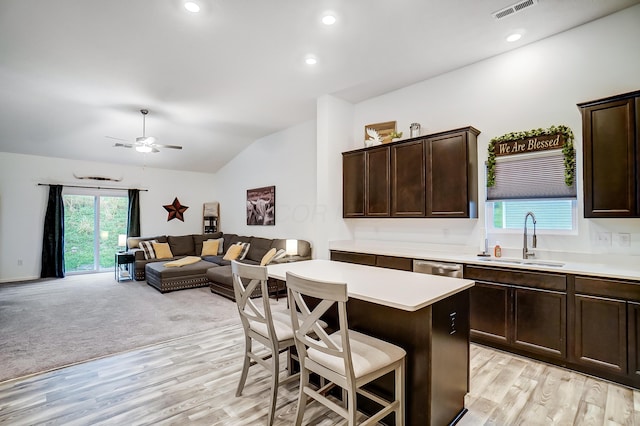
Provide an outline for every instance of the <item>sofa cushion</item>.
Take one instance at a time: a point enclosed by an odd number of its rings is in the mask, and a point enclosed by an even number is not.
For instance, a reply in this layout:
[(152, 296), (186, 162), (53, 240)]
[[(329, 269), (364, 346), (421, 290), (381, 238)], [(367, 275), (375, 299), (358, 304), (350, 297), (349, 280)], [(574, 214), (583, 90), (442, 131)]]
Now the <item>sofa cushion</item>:
[(168, 243), (152, 243), (154, 252), (155, 252), (156, 259), (171, 259), (173, 258), (173, 254)]
[(158, 243), (158, 241), (156, 240), (148, 240), (146, 241), (140, 241), (139, 246), (142, 250), (144, 254), (144, 258), (148, 260), (151, 259), (155, 259), (156, 257), (155, 251), (154, 251), (153, 247), (153, 243)]
[(260, 262), (260, 266), (264, 266), (268, 265), (275, 256), (277, 251), (276, 248), (271, 248), (262, 258)]
[(195, 255), (195, 247), (194, 240), (192, 235), (187, 235), (183, 236), (168, 236), (168, 243), (174, 256)]
[(250, 248), (250, 243), (244, 242), (238, 242), (229, 247), (223, 258), (225, 260), (241, 260), (245, 258), (247, 253)]
[(273, 240), (259, 237), (251, 237), (250, 242), (250, 247), (246, 257), (248, 259), (260, 262), (265, 254), (272, 248), (272, 244)]
[[(215, 232), (217, 233), (197, 234), (193, 234), (192, 236), (194, 243), (194, 255), (199, 255), (202, 251), (202, 246), (203, 242), (208, 240), (222, 238), (222, 232)], [(222, 248), (219, 249), (222, 250)]]
[(220, 266), (226, 266), (231, 264), (231, 261), (225, 260), (224, 260), (222, 255), (218, 255), (216, 256), (203, 256), (202, 259), (206, 261), (210, 262), (213, 264), (215, 264), (211, 266), (219, 265)]
[(215, 240), (211, 239), (213, 240), (207, 240), (202, 242), (202, 249), (200, 253), (198, 254), (201, 256), (205, 256), (209, 255), (213, 256), (217, 256), (220, 242), (218, 241), (220, 240)]
[(127, 238), (127, 247), (130, 249), (136, 248), (140, 247), (140, 242), (145, 241), (155, 240), (158, 242), (167, 242), (167, 239), (165, 235), (159, 235), (161, 236), (144, 237), (136, 236), (132, 236)]

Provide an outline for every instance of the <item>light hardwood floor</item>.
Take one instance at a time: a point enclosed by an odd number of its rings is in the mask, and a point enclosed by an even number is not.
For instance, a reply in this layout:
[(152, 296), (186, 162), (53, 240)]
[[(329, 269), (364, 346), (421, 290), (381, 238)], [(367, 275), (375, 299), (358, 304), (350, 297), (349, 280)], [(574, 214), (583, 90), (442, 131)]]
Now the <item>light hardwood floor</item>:
[[(243, 396), (236, 398), (234, 394), (240, 371), (243, 339), (240, 324), (232, 323), (219, 328), (148, 347), (25, 378), (0, 383), (0, 424), (15, 425), (186, 425), (237, 425), (264, 424), (267, 411), (269, 384), (267, 371), (259, 367), (251, 368)], [(466, 405), (469, 410), (459, 425), (640, 425), (640, 392), (569, 371), (472, 344), (471, 351), (471, 391), (467, 397)], [(295, 413), (297, 385), (291, 384), (280, 388), (276, 425), (290, 425)], [(329, 425), (346, 424), (336, 416), (314, 403), (314, 409), (304, 417), (311, 424)]]

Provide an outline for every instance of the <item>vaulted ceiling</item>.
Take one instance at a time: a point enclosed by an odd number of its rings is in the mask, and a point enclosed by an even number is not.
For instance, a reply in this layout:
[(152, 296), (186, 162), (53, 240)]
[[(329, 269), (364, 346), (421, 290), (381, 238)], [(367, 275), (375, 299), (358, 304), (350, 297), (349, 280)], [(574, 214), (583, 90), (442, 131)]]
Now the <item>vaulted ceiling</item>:
[[(215, 172), (256, 139), (316, 117), (316, 98), (327, 93), (355, 103), (528, 44), (639, 3), (640, 0), (532, 0), (533, 5), (499, 20), (493, 14), (515, 3), (509, 0), (199, 0), (200, 13), (186, 12), (183, 0), (1, 0), (0, 5), (0, 151), (201, 172)], [(155, 136), (161, 144), (183, 145), (183, 149), (144, 154), (128, 149), (112, 147), (116, 138), (133, 141), (142, 134), (141, 108), (150, 109), (146, 122), (146, 134)], [(328, 11), (336, 17), (336, 24), (326, 27), (320, 20)], [(524, 36), (517, 42), (507, 43), (505, 37), (516, 30)], [(312, 67), (304, 62), (310, 54), (318, 60)]]

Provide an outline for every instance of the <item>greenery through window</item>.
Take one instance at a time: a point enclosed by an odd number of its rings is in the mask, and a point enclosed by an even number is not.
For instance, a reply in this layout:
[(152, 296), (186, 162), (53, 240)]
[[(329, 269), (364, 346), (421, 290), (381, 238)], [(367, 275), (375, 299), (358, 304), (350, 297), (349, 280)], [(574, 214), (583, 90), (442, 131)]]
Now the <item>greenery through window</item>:
[(118, 236), (126, 233), (127, 214), (128, 202), (127, 196), (71, 194), (63, 194), (65, 219), (64, 230), (65, 245), (64, 249), (65, 267), (66, 272), (87, 272), (114, 269), (114, 253), (125, 248), (118, 246)]
[(492, 215), (489, 219), (493, 228), (497, 230), (502, 229), (515, 229), (522, 230), (524, 225), (524, 219), (528, 211), (533, 212), (536, 218), (536, 230), (564, 231), (570, 231), (574, 229), (575, 205), (575, 200), (553, 199), (540, 199), (538, 200), (521, 200), (488, 202), (487, 205), (492, 205)]

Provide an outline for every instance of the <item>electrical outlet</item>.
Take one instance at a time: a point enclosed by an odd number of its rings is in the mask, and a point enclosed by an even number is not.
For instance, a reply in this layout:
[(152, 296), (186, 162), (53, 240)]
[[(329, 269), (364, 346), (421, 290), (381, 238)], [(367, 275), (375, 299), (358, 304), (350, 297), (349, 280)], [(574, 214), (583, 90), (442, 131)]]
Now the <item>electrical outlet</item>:
[(621, 247), (630, 247), (631, 243), (631, 238), (629, 233), (618, 233), (618, 245)]
[(609, 247), (611, 246), (611, 232), (598, 232), (597, 235), (597, 244), (598, 246)]
[(17, 261), (17, 265), (20, 266), (24, 265), (23, 264), (23, 260), (22, 259), (18, 259)]

